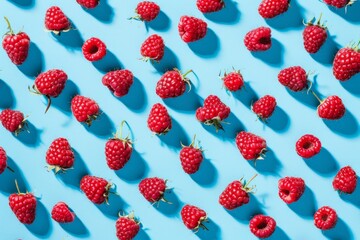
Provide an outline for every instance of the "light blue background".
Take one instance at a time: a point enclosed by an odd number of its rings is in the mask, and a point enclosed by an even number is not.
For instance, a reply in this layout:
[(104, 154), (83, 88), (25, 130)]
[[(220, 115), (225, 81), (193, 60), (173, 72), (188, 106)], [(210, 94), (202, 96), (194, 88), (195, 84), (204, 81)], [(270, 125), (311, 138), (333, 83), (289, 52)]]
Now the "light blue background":
[[(144, 226), (136, 239), (175, 240), (205, 239), (246, 240), (256, 238), (249, 232), (248, 221), (251, 215), (261, 211), (277, 219), (278, 228), (271, 239), (281, 240), (326, 239), (360, 239), (360, 186), (352, 196), (341, 197), (333, 190), (331, 182), (339, 168), (349, 164), (360, 173), (359, 158), (357, 152), (360, 145), (359, 132), (359, 119), (360, 75), (342, 84), (333, 78), (331, 66), (336, 47), (360, 40), (360, 3), (355, 3), (344, 15), (344, 10), (331, 10), (319, 0), (292, 0), (288, 13), (267, 22), (257, 14), (258, 1), (237, 1), (225, 0), (227, 7), (219, 13), (205, 16), (198, 11), (194, 1), (157, 1), (162, 10), (160, 18), (146, 28), (143, 22), (126, 20), (134, 14), (137, 1), (103, 0), (97, 9), (85, 11), (74, 0), (68, 1), (5, 0), (0, 2), (0, 16), (7, 15), (15, 31), (23, 28), (29, 35), (32, 42), (29, 59), (20, 67), (13, 66), (4, 51), (0, 50), (0, 108), (12, 107), (29, 115), (31, 134), (23, 133), (18, 139), (0, 127), (0, 143), (10, 157), (9, 164), (17, 173), (7, 171), (0, 176), (0, 239), (115, 239), (115, 221), (118, 210), (134, 211)], [(163, 102), (155, 93), (155, 86), (162, 70), (174, 66), (184, 70), (193, 69), (196, 75), (188, 74), (193, 83), (193, 90), (182, 97), (165, 102), (174, 121), (174, 127), (166, 137), (152, 136), (146, 125), (147, 114), (154, 103)], [(305, 93), (292, 94), (277, 82), (277, 75), (280, 69), (299, 64), (308, 71), (317, 72), (310, 78), (315, 81), (314, 89), (323, 96), (338, 94), (343, 100), (348, 111), (342, 120), (332, 122), (320, 120), (316, 113), (316, 99)], [(123, 170), (115, 172), (107, 168), (104, 156), (104, 143), (124, 118), (129, 122), (135, 141), (133, 158)], [(34, 77), (40, 72), (54, 68), (63, 69), (70, 77), (65, 89), (45, 116), (45, 98), (29, 94), (27, 87), (33, 84)], [(209, 94), (216, 94), (231, 108), (232, 113), (224, 132), (217, 133), (196, 121), (194, 111)], [(257, 172), (261, 174), (252, 182), (257, 185), (257, 191), (249, 204), (229, 213), (218, 204), (218, 196), (229, 182), (242, 177), (249, 178)], [(57, 137), (66, 137), (76, 152), (75, 169), (62, 176), (56, 177), (45, 169), (45, 153), (50, 143)], [(8, 206), (8, 195), (15, 191), (13, 182), (16, 177), (21, 184), (22, 191), (26, 188), (40, 198), (36, 221), (30, 226), (21, 225)], [(121, 198), (114, 196), (110, 198), (110, 206), (95, 207), (78, 188), (80, 177), (87, 172), (108, 179), (115, 183)], [(242, 158), (234, 142), (235, 135), (242, 128), (266, 138), (270, 151), (265, 162), (258, 162), (256, 168)], [(302, 47), (302, 20), (320, 16), (321, 11), (329, 29), (329, 39), (319, 53), (311, 56)], [(169, 198), (174, 204), (168, 206), (162, 203), (158, 209), (144, 200), (136, 188), (140, 178), (158, 176), (170, 180), (169, 186), (175, 188)], [(69, 111), (70, 97), (77, 92), (96, 100), (105, 114), (90, 129), (78, 123)], [(201, 141), (206, 159), (198, 173), (191, 177), (183, 172), (178, 157), (180, 142), (189, 143), (195, 133)], [(116, 99), (101, 82), (104, 72), (119, 66), (130, 69), (137, 78), (127, 97)], [(187, 45), (178, 36), (177, 25), (179, 17), (186, 14), (202, 18), (208, 23), (209, 31), (207, 37), (199, 42)], [(299, 202), (288, 206), (277, 196), (277, 180), (285, 176), (298, 176), (305, 179), (308, 188)], [(181, 206), (187, 202), (205, 210), (211, 220), (209, 232), (193, 233), (185, 228), (179, 216)], [(46, 9), (54, 4), (60, 6), (77, 29), (58, 37), (44, 31), (44, 16)], [(249, 30), (263, 25), (272, 27), (273, 45), (269, 52), (252, 54), (243, 46), (243, 37)], [(139, 47), (146, 37), (155, 33), (162, 36), (167, 47), (165, 58), (159, 66), (140, 61)], [(249, 108), (252, 99), (269, 93), (277, 98), (278, 107), (268, 126), (259, 122)], [(306, 161), (297, 156), (294, 147), (296, 140), (305, 133), (314, 134), (322, 140), (323, 150), (318, 156)], [(233, 95), (227, 94), (218, 78), (219, 71), (233, 68), (240, 69), (248, 85), (247, 90)], [(317, 208), (328, 204), (337, 211), (340, 219), (335, 230), (322, 232), (313, 226), (312, 215)], [(97, 36), (105, 42), (110, 52), (104, 60), (93, 64), (85, 60), (81, 52), (82, 41)], [(57, 201), (66, 201), (79, 218), (74, 224), (61, 226), (50, 218), (49, 212)], [(0, 25), (1, 32), (6, 33), (5, 20)]]

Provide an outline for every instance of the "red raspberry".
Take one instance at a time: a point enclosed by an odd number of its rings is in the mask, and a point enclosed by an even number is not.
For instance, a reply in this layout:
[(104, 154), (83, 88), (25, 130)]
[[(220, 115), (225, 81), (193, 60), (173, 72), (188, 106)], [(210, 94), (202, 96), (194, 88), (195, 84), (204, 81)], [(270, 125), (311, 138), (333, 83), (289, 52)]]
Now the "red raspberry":
[(267, 147), (265, 139), (262, 138), (256, 135), (249, 132), (241, 131), (236, 137), (236, 144), (242, 156), (247, 160), (252, 160), (263, 159), (263, 157), (266, 151), (266, 147)]
[(194, 230), (198, 230), (200, 227), (207, 230), (206, 226), (202, 223), (207, 221), (207, 215), (205, 211), (195, 206), (193, 206), (188, 204), (184, 206), (181, 211), (181, 217), (184, 224), (188, 229)]
[(71, 25), (69, 20), (67, 17), (60, 8), (56, 6), (52, 6), (46, 11), (45, 18), (45, 28), (50, 31), (58, 35), (62, 32), (66, 32), (70, 30), (71, 30)]
[(24, 32), (20, 32), (16, 34), (13, 31), (10, 24), (9, 20), (5, 17), (6, 22), (8, 26), (8, 31), (3, 38), (2, 44), (3, 48), (6, 52), (11, 61), (16, 65), (21, 65), (27, 58), (30, 45), (30, 39), (28, 35)]
[(51, 212), (51, 218), (60, 223), (68, 223), (73, 222), (75, 218), (75, 214), (69, 209), (68, 205), (63, 202), (58, 202), (53, 208)]
[(228, 117), (230, 113), (230, 109), (228, 106), (221, 102), (221, 101), (217, 96), (213, 95), (209, 95), (204, 101), (204, 105), (203, 107), (199, 107), (196, 111), (196, 117), (198, 120), (206, 125), (212, 125), (217, 129), (215, 130), (222, 129), (223, 129), (221, 122)]
[(77, 95), (72, 99), (71, 104), (71, 109), (73, 114), (77, 120), (77, 121), (86, 123), (89, 127), (91, 125), (92, 121), (97, 119), (98, 115), (99, 115), (100, 109), (97, 103), (93, 100), (83, 96)]
[(267, 27), (260, 27), (250, 31), (246, 34), (244, 39), (244, 43), (246, 47), (249, 51), (265, 51), (271, 48), (271, 29)]
[(358, 46), (350, 48), (350, 47), (343, 48), (338, 51), (333, 61), (333, 74), (335, 78), (341, 81), (345, 81), (349, 79), (360, 72), (360, 51), (358, 47)]
[(307, 135), (303, 135), (296, 143), (296, 151), (298, 155), (304, 158), (310, 158), (314, 156), (320, 152), (321, 150), (322, 145), (320, 140), (316, 137), (315, 136), (310, 134), (305, 134)]
[(331, 120), (336, 120), (342, 118), (344, 115), (346, 110), (344, 105), (342, 101), (338, 96), (334, 95), (335, 96), (330, 96), (328, 97), (324, 100), (320, 101), (320, 104), (317, 109), (318, 114), (320, 118)]
[(336, 225), (337, 221), (337, 215), (336, 211), (328, 206), (324, 206), (317, 210), (315, 214), (314, 215), (314, 223), (316, 227), (322, 230), (327, 230), (332, 228)]
[(272, 217), (259, 214), (260, 215), (256, 215), (251, 219), (249, 224), (250, 230), (256, 237), (261, 238), (267, 238), (271, 236), (275, 230), (276, 228), (276, 222)]
[(100, 1), (101, 0), (76, 0), (78, 4), (85, 8), (91, 9), (97, 7)]
[(159, 61), (163, 58), (164, 54), (165, 45), (163, 40), (162, 37), (156, 34), (154, 34), (150, 36), (142, 43), (140, 51), (144, 61), (148, 61), (149, 59), (155, 61)]
[(234, 92), (240, 90), (244, 86), (244, 82), (242, 74), (237, 70), (232, 71), (234, 72), (227, 73), (225, 72), (223, 77), (221, 78), (223, 81), (225, 88), (230, 91)]
[(224, 0), (197, 0), (196, 4), (198, 9), (203, 13), (210, 13), (220, 11), (223, 7), (224, 9), (225, 5)]
[(7, 167), (7, 156), (5, 151), (1, 146), (0, 148), (0, 174), (2, 174), (5, 170)]
[(206, 36), (207, 28), (207, 23), (204, 21), (200, 19), (194, 17), (188, 16), (182, 16), (179, 21), (178, 28), (179, 33), (182, 40), (187, 43), (196, 41), (201, 39)]
[(252, 106), (252, 110), (261, 120), (266, 121), (273, 113), (276, 107), (277, 103), (275, 98), (269, 95), (265, 95), (256, 101)]
[(144, 179), (140, 182), (138, 187), (140, 192), (144, 197), (145, 199), (151, 203), (155, 203), (159, 201), (163, 201), (166, 202), (168, 201), (164, 199), (164, 194), (166, 190), (166, 180), (156, 177), (152, 177), (154, 178), (146, 178)]
[(195, 135), (194, 138), (192, 142), (189, 146), (185, 146), (181, 144), (182, 148), (180, 152), (180, 159), (182, 167), (185, 172), (185, 173), (192, 174), (196, 173), (198, 171), (203, 160), (203, 156), (202, 149), (196, 146), (195, 145)]
[(346, 166), (346, 167), (341, 168), (335, 177), (332, 183), (333, 187), (335, 190), (343, 193), (350, 194), (354, 192), (356, 188), (357, 184), (357, 177), (356, 173), (350, 166)]
[(134, 77), (131, 71), (124, 69), (122, 70), (117, 70), (111, 71), (104, 75), (102, 79), (102, 82), (104, 86), (108, 87), (109, 90), (117, 97), (121, 97), (127, 95), (131, 86), (132, 86)]
[(305, 50), (309, 53), (315, 53), (319, 51), (319, 50), (325, 42), (327, 38), (327, 33), (326, 29), (328, 29), (324, 26), (325, 25), (320, 23), (321, 19), (321, 14), (320, 17), (315, 25), (314, 25), (313, 21), (314, 19), (311, 20), (307, 23), (305, 28), (303, 32), (303, 38), (304, 46)]
[(290, 204), (294, 202), (298, 201), (303, 194), (305, 190), (305, 183), (303, 179), (302, 178), (294, 177), (284, 177), (286, 178), (282, 178), (278, 181), (279, 195), (279, 196), (285, 203)]
[(137, 15), (131, 19), (137, 19), (143, 21), (149, 22), (153, 20), (157, 17), (160, 12), (160, 8), (156, 3), (149, 1), (141, 1), (143, 2), (139, 2), (135, 10), (135, 11)]
[(86, 40), (82, 47), (82, 51), (84, 56), (87, 60), (92, 62), (100, 60), (106, 56), (107, 51), (105, 43), (103, 43), (100, 39), (93, 37), (87, 40)]
[(152, 107), (147, 120), (147, 124), (149, 129), (153, 132), (159, 135), (164, 134), (165, 134), (170, 131), (172, 127), (172, 123), (171, 118), (167, 111), (166, 107), (159, 103), (155, 103)]
[(114, 137), (115, 138), (109, 139), (106, 143), (105, 148), (105, 152), (107, 164), (110, 169), (115, 170), (121, 170), (130, 159), (133, 149), (131, 140), (127, 137), (126, 138), (122, 138), (122, 131), (125, 121), (123, 121), (120, 126), (119, 135), (117, 132)]
[(56, 174), (60, 171), (65, 171), (73, 167), (74, 163), (74, 152), (73, 152), (69, 143), (67, 139), (63, 138), (56, 138), (51, 144), (46, 153), (46, 161), (49, 165), (48, 170), (54, 170)]
[(134, 217), (134, 213), (130, 213), (129, 215), (125, 216), (120, 216), (116, 222), (116, 235), (118, 239), (119, 240), (131, 240), (135, 238), (135, 237), (138, 233), (140, 229), (140, 224)]
[(23, 113), (19, 111), (8, 109), (4, 109), (0, 114), (0, 120), (4, 128), (13, 133), (17, 136), (23, 129), (24, 126), (26, 126), (26, 120), (24, 117)]
[(90, 201), (96, 204), (101, 204), (105, 201), (107, 204), (108, 200), (109, 191), (112, 185), (112, 183), (111, 183), (106, 180), (102, 178), (88, 175), (86, 175), (81, 179), (80, 184), (80, 188), (85, 194)]
[(158, 82), (156, 88), (156, 94), (163, 99), (177, 97), (183, 95), (186, 89), (186, 84), (188, 84), (191, 88), (190, 81), (186, 76), (188, 74), (193, 71), (191, 70), (190, 70), (183, 74), (177, 69), (173, 69), (175, 70), (168, 71), (164, 73)]
[(338, 8), (342, 8), (350, 5), (354, 3), (356, 1), (348, 0), (324, 0), (324, 2), (328, 5)]
[(242, 177), (240, 180), (236, 180), (230, 183), (221, 194), (219, 197), (219, 203), (225, 208), (229, 210), (232, 210), (241, 206), (248, 203), (250, 199), (249, 194), (247, 193), (252, 193), (254, 186), (250, 187), (249, 188), (249, 184), (257, 175), (257, 174), (251, 178), (247, 183), (245, 180), (243, 184), (242, 179)]
[(293, 91), (297, 92), (302, 90), (308, 87), (308, 81), (306, 72), (302, 67), (298, 66), (294, 66), (292, 67), (286, 68), (280, 71), (278, 75), (278, 79), (281, 84), (286, 87)]
[(260, 15), (264, 18), (273, 18), (287, 11), (289, 7), (289, 0), (263, 0), (260, 4), (258, 8), (258, 11)]

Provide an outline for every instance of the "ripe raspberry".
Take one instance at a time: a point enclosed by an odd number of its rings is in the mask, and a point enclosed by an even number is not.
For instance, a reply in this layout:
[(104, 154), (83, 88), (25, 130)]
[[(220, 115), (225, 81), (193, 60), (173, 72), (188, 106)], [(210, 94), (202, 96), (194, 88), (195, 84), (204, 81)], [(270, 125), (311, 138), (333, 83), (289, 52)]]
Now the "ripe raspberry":
[(265, 95), (256, 101), (252, 106), (252, 110), (261, 120), (266, 121), (273, 113), (276, 107), (277, 103), (275, 98), (269, 95)]
[(186, 85), (187, 83), (191, 89), (191, 84), (189, 79), (185, 77), (187, 76), (186, 75), (193, 71), (191, 70), (190, 70), (183, 74), (177, 69), (173, 69), (175, 70), (168, 71), (164, 73), (158, 82), (156, 88), (156, 94), (163, 99), (177, 97), (183, 95), (186, 89)]
[(340, 49), (336, 54), (334, 59), (333, 62), (333, 74), (335, 78), (341, 81), (345, 81), (350, 79), (352, 77), (360, 72), (360, 51), (357, 45), (356, 47), (348, 47)]
[(223, 81), (225, 88), (230, 91), (234, 92), (240, 90), (244, 86), (244, 82), (243, 77), (239, 70), (234, 70), (233, 72), (227, 73), (225, 72), (223, 77), (221, 78)]
[(267, 27), (260, 27), (250, 31), (246, 34), (244, 39), (244, 43), (246, 47), (249, 51), (265, 51), (271, 48), (271, 29)]
[(100, 60), (106, 56), (107, 51), (105, 43), (103, 43), (100, 39), (93, 37), (87, 40), (86, 40), (82, 47), (82, 51), (84, 56), (87, 60), (92, 62)]
[(292, 67), (286, 68), (280, 71), (278, 75), (278, 79), (281, 84), (286, 87), (293, 91), (297, 92), (302, 90), (308, 87), (308, 81), (306, 72), (302, 67), (298, 66), (294, 66)]
[(162, 37), (156, 34), (154, 34), (150, 36), (142, 43), (140, 51), (144, 61), (148, 61), (149, 59), (155, 61), (159, 61), (163, 58), (164, 54), (165, 45), (163, 40)]
[(198, 9), (203, 13), (210, 13), (220, 11), (223, 7), (224, 9), (225, 5), (224, 0), (197, 0), (196, 4)]
[(332, 183), (333, 186), (335, 190), (343, 193), (350, 194), (354, 192), (356, 188), (357, 184), (357, 177), (356, 173), (350, 166), (346, 166), (346, 167), (341, 168), (335, 177)]
[(132, 86), (134, 77), (131, 71), (124, 69), (120, 70), (117, 70), (111, 71), (104, 75), (102, 79), (102, 82), (104, 86), (108, 87), (109, 90), (117, 97), (121, 97), (127, 95), (131, 86)]
[(71, 104), (71, 109), (73, 114), (77, 120), (77, 121), (86, 123), (89, 127), (94, 119), (95, 120), (96, 120), (99, 114), (100, 109), (97, 103), (93, 100), (83, 96), (77, 95), (72, 99)]
[(342, 118), (345, 113), (346, 110), (344, 105), (342, 101), (338, 96), (334, 95), (335, 96), (330, 96), (328, 97), (324, 100), (320, 101), (320, 104), (317, 109), (318, 114), (320, 118), (331, 120), (336, 120)]
[(19, 111), (8, 109), (4, 109), (0, 114), (0, 120), (4, 128), (13, 133), (14, 133), (16, 137), (23, 129), (24, 126), (26, 126), (26, 120), (24, 117), (23, 113)]
[(314, 215), (314, 223), (316, 227), (322, 230), (327, 230), (332, 228), (336, 225), (337, 221), (337, 215), (336, 211), (328, 206), (324, 206), (317, 210), (317, 211)]
[(125, 121), (123, 121), (120, 126), (119, 135), (117, 132), (114, 137), (115, 138), (109, 139), (106, 143), (105, 148), (105, 152), (107, 164), (109, 168), (113, 170), (117, 170), (122, 169), (125, 165), (130, 159), (133, 150), (131, 141), (128, 137), (124, 138), (122, 138), (122, 131)]
[(348, 6), (349, 6), (355, 2), (356, 1), (348, 0), (324, 0), (324, 2), (328, 5), (338, 8), (342, 8)]
[(51, 212), (51, 218), (60, 223), (68, 223), (73, 222), (75, 218), (75, 214), (69, 209), (68, 205), (63, 202), (58, 202), (53, 208)]
[(165, 134), (170, 131), (172, 127), (172, 123), (171, 118), (167, 111), (166, 107), (159, 103), (155, 103), (152, 107), (147, 120), (147, 124), (149, 129), (156, 134), (160, 135), (162, 134), (166, 135)]
[(111, 183), (106, 180), (102, 178), (88, 175), (86, 175), (81, 179), (80, 184), (80, 188), (85, 194), (90, 201), (96, 204), (101, 204), (105, 201), (107, 203), (108, 203), (108, 199), (109, 191), (112, 185), (112, 183)]
[(49, 164), (48, 168), (49, 172), (50, 170), (54, 170), (55, 174), (59, 172), (59, 171), (63, 171), (63, 172), (73, 167), (74, 161), (74, 154), (69, 143), (67, 139), (63, 138), (56, 138), (51, 144), (46, 153), (46, 160), (47, 164)]
[(256, 135), (249, 132), (241, 131), (236, 137), (236, 144), (242, 156), (247, 160), (252, 160), (263, 159), (263, 157), (266, 151), (266, 147), (267, 147), (265, 139), (261, 138), (261, 137)]
[(118, 239), (119, 240), (131, 240), (135, 238), (135, 237), (138, 233), (140, 229), (140, 224), (134, 217), (134, 213), (130, 213), (129, 215), (125, 216), (120, 216), (116, 222), (116, 235)]
[(11, 209), (20, 222), (24, 224), (31, 224), (34, 222), (36, 214), (36, 209), (37, 201), (33, 194), (29, 193), (21, 193), (18, 186), (17, 182), (15, 180), (15, 183), (18, 193), (14, 193), (9, 196), (9, 205)]
[(69, 20), (67, 17), (60, 8), (56, 6), (52, 6), (46, 11), (45, 18), (45, 28), (50, 31), (58, 35), (62, 32), (66, 32), (70, 30), (71, 30), (71, 25)]
[(325, 42), (327, 38), (327, 33), (326, 29), (328, 29), (324, 26), (325, 25), (320, 23), (321, 19), (321, 14), (320, 17), (315, 25), (314, 26), (313, 20), (315, 19), (310, 20), (305, 26), (306, 26), (303, 32), (303, 37), (304, 47), (307, 52), (312, 54), (318, 52), (321, 47)]
[(1, 146), (0, 148), (0, 174), (2, 174), (5, 170), (7, 167), (7, 156), (5, 151)]
[(143, 1), (139, 3), (138, 4), (135, 10), (137, 16), (131, 18), (131, 19), (135, 19), (143, 21), (149, 22), (153, 20), (157, 17), (160, 12), (160, 8), (156, 3), (149, 1)]
[(322, 145), (320, 140), (316, 137), (315, 136), (310, 134), (305, 134), (307, 135), (303, 135), (296, 143), (296, 146), (295, 146), (297, 154), (302, 157), (305, 158), (310, 158), (314, 156), (320, 152), (321, 150)]
[(178, 28), (179, 33), (182, 40), (187, 43), (196, 41), (201, 39), (206, 36), (207, 30), (207, 23), (204, 21), (200, 19), (194, 17), (188, 16), (182, 16), (179, 21)]
[(209, 95), (204, 101), (204, 105), (203, 107), (199, 107), (196, 111), (196, 116), (197, 120), (205, 124), (206, 125), (212, 125), (216, 128), (216, 132), (219, 129), (223, 129), (221, 122), (228, 117), (230, 113), (230, 109), (228, 106), (221, 102), (221, 101), (217, 96), (213, 95)]
[(206, 226), (202, 223), (207, 221), (207, 215), (205, 211), (195, 206), (194, 206), (187, 204), (182, 208), (181, 213), (181, 217), (184, 224), (187, 228), (193, 230), (197, 230), (200, 228), (207, 230)]
[(151, 203), (155, 203), (159, 201), (162, 201), (167, 202), (164, 197), (164, 194), (166, 190), (166, 180), (156, 177), (152, 177), (154, 178), (146, 178), (144, 179), (140, 182), (138, 187), (141, 194), (143, 195), (145, 199)]
[(76, 0), (78, 4), (85, 8), (91, 9), (97, 7), (100, 1), (101, 0)]
[(198, 171), (203, 160), (203, 156), (202, 149), (196, 146), (195, 145), (195, 135), (194, 138), (192, 142), (189, 146), (185, 146), (181, 144), (182, 148), (180, 152), (180, 159), (182, 167), (185, 172), (185, 173), (192, 174), (196, 173)]
[(290, 204), (299, 200), (305, 190), (305, 183), (303, 179), (302, 178), (294, 177), (284, 177), (286, 178), (282, 178), (278, 181), (279, 195), (279, 196), (285, 203)]
[(263, 0), (260, 4), (258, 8), (258, 11), (261, 16), (266, 19), (267, 18), (273, 18), (287, 11), (289, 7), (289, 0)]
[(276, 222), (272, 217), (259, 214), (260, 215), (256, 215), (251, 219), (249, 224), (250, 230), (256, 237), (261, 238), (267, 238), (271, 236), (275, 230), (276, 228)]
[(4, 37), (3, 38), (2, 44), (3, 48), (6, 52), (11, 61), (16, 65), (21, 65), (27, 58), (30, 45), (30, 39), (28, 35), (24, 32), (20, 32), (16, 34), (13, 31), (10, 24), (9, 20), (5, 17), (6, 22), (8, 26), (8, 32), (6, 32)]

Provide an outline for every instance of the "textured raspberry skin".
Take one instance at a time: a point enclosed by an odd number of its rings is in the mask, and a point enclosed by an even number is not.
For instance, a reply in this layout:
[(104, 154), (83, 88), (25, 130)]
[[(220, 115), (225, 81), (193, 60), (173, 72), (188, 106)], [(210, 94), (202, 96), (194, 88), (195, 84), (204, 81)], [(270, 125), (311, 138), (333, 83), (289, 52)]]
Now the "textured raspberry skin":
[(322, 230), (327, 230), (332, 228), (335, 227), (335, 226), (337, 222), (337, 214), (335, 210), (328, 206), (324, 206), (317, 210), (315, 214), (314, 215), (314, 223), (316, 227)]
[(33, 194), (29, 193), (25, 194), (24, 193), (20, 193), (18, 194), (14, 193), (9, 196), (9, 205), (11, 209), (20, 222), (24, 224), (31, 224), (35, 221), (36, 211), (37, 201)]
[(278, 186), (279, 192), (278, 191), (279, 196), (285, 203), (290, 204), (294, 202), (298, 201), (303, 194), (305, 190), (305, 183), (303, 179), (302, 178), (294, 177), (283, 177), (285, 178), (281, 178), (278, 182)]
[(64, 31), (68, 31), (71, 27), (70, 21), (60, 8), (56, 6), (52, 6), (46, 11), (45, 18), (45, 28), (50, 31), (59, 32)]
[(250, 31), (246, 34), (244, 39), (244, 43), (246, 47), (249, 51), (265, 51), (271, 48), (271, 29), (267, 27), (260, 27)]
[(30, 45), (30, 39), (28, 35), (24, 32), (17, 33), (19, 34), (7, 33), (4, 37), (2, 43), (3, 48), (6, 52), (11, 61), (16, 65), (21, 65), (27, 58)]
[(48, 149), (46, 153), (46, 161), (49, 165), (63, 169), (67, 169), (73, 167), (74, 161), (74, 154), (69, 143), (67, 139), (63, 138), (56, 138), (51, 144)]
[(271, 236), (275, 230), (276, 228), (276, 222), (272, 217), (259, 214), (255, 216), (250, 220), (249, 225), (250, 230), (256, 237), (261, 238), (267, 238)]
[(225, 86), (227, 90), (234, 92), (239, 90), (244, 86), (244, 82), (242, 74), (241, 75), (240, 71), (234, 71), (227, 74), (226, 72), (222, 78), (224, 85)]
[(346, 167), (341, 168), (333, 180), (332, 185), (335, 190), (343, 193), (350, 194), (354, 192), (356, 188), (357, 184), (357, 177), (356, 173), (350, 166), (346, 166)]
[(207, 215), (205, 211), (195, 206), (193, 206), (188, 204), (184, 206), (181, 211), (181, 217), (184, 224), (188, 229), (195, 230), (199, 228), (199, 227), (203, 224), (201, 223), (207, 219)]
[(241, 131), (236, 137), (236, 144), (242, 156), (247, 160), (255, 160), (261, 157), (261, 156), (264, 152), (266, 149), (266, 140), (256, 135), (249, 132)]
[(7, 156), (5, 151), (1, 146), (0, 148), (0, 174), (2, 174), (5, 170), (7, 166)]
[(263, 119), (265, 120), (270, 117), (273, 113), (276, 107), (277, 103), (275, 98), (269, 95), (265, 95), (259, 99), (252, 105), (252, 109), (255, 114), (261, 119)]
[(123, 168), (130, 159), (133, 150), (131, 142), (127, 139), (124, 139), (114, 138), (107, 141), (105, 147), (105, 152), (107, 164), (110, 169), (115, 170), (119, 170)]
[(72, 99), (71, 104), (71, 108), (72, 112), (76, 119), (80, 122), (84, 122), (90, 125), (92, 120), (98, 116), (99, 114), (100, 109), (97, 103), (93, 100), (83, 96), (77, 95)]
[(19, 111), (8, 109), (4, 109), (0, 114), (0, 120), (4, 128), (13, 133), (16, 133), (20, 131), (24, 124), (24, 120), (25, 121), (23, 113)]
[(165, 45), (163, 40), (162, 37), (156, 34), (152, 34), (154, 35), (149, 36), (143, 43), (140, 50), (141, 54), (144, 58), (144, 60), (146, 60), (150, 59), (155, 61), (159, 61), (163, 58), (164, 54)]
[(82, 6), (83, 7), (90, 9), (97, 7), (97, 5), (98, 5), (100, 1), (98, 0), (76, 0), (78, 4)]
[(165, 134), (169, 131), (170, 131), (172, 127), (172, 123), (171, 118), (167, 111), (166, 107), (159, 103), (155, 103), (157, 104), (154, 104), (150, 111), (147, 121), (148, 128), (153, 132), (160, 135), (161, 134)]
[(342, 8), (345, 7), (350, 4), (350, 0), (324, 0), (324, 2), (328, 5), (338, 8)]
[(341, 48), (337, 53), (333, 61), (333, 74), (335, 78), (341, 81), (344, 81), (348, 80), (353, 76), (359, 73), (360, 71), (360, 52), (351, 48)]
[(120, 216), (116, 222), (116, 235), (118, 239), (119, 240), (132, 240), (138, 233), (140, 229), (139, 223), (136, 222), (133, 218), (126, 216), (122, 216), (121, 218)]
[(317, 110), (319, 117), (330, 120), (336, 120), (342, 118), (344, 115), (346, 110), (344, 105), (340, 97), (333, 95), (335, 96), (330, 96), (325, 99), (318, 107)]
[(299, 66), (294, 66), (292, 67), (286, 68), (280, 71), (278, 75), (278, 79), (281, 84), (291, 90), (296, 92), (301, 91), (306, 88), (308, 84), (306, 83), (308, 82), (307, 77), (306, 71), (301, 67)]
[(157, 17), (160, 12), (160, 8), (156, 3), (149, 1), (143, 1), (139, 3), (138, 4), (135, 10), (135, 11), (138, 15), (138, 17), (140, 20), (148, 22), (153, 20)]
[(295, 146), (297, 154), (302, 157), (305, 158), (310, 158), (314, 156), (320, 152), (322, 147), (321, 141), (315, 136), (310, 134), (305, 134), (296, 142), (296, 146)]
[(229, 184), (221, 194), (219, 197), (219, 203), (225, 208), (229, 210), (232, 210), (241, 206), (248, 203), (249, 201), (249, 195), (247, 191), (243, 188), (243, 184), (238, 180), (235, 180)]
[(51, 97), (58, 97), (64, 88), (67, 80), (68, 78), (67, 74), (62, 70), (57, 69), (53, 69), (42, 73), (40, 74), (36, 77), (34, 85), (38, 92), (44, 95)]
[(124, 69), (122, 70), (117, 70), (111, 71), (107, 73), (103, 76), (102, 81), (103, 85), (107, 87), (116, 97), (121, 97), (127, 95), (133, 83), (134, 79), (133, 73), (128, 70)]
[(326, 28), (323, 27), (318, 25), (310, 25), (308, 24), (305, 28), (303, 32), (303, 39), (304, 47), (307, 52), (312, 54), (318, 52), (319, 50), (325, 42), (327, 38), (327, 35)]
[(138, 187), (140, 192), (144, 197), (145, 199), (151, 203), (157, 202), (163, 199), (163, 196), (166, 190), (166, 181), (162, 179), (157, 177), (152, 177), (154, 178), (146, 178), (144, 179), (140, 182)]
[(68, 223), (73, 222), (75, 218), (75, 214), (72, 212), (70, 210), (67, 205), (63, 202), (58, 202), (53, 208), (51, 212), (51, 216), (56, 222), (63, 223)]
[(258, 8), (258, 11), (260, 15), (264, 18), (273, 18), (287, 11), (289, 7), (289, 0), (263, 0), (260, 4)]
[(203, 107), (199, 107), (196, 111), (196, 116), (197, 120), (208, 125), (214, 125), (218, 130), (218, 128), (222, 128), (220, 122), (227, 118), (229, 116), (230, 112), (230, 108), (223, 103), (221, 101), (217, 96), (213, 95), (209, 95), (204, 101), (204, 105)]
[(178, 28), (179, 34), (182, 40), (187, 43), (196, 41), (201, 39), (206, 36), (207, 30), (207, 23), (204, 21), (200, 19), (194, 17), (188, 16), (182, 16), (179, 21)]
[(96, 204), (101, 204), (105, 201), (107, 201), (108, 196), (111, 185), (108, 181), (102, 178), (93, 176), (86, 175), (81, 179), (80, 184), (80, 188), (85, 194), (90, 201)]
[(189, 146), (185, 146), (181, 149), (180, 154), (180, 159), (182, 167), (185, 172), (185, 173), (192, 174), (196, 173), (198, 171), (203, 160), (203, 155), (202, 150), (191, 145)]
[(86, 40), (82, 47), (82, 51), (84, 56), (87, 60), (91, 62), (98, 61), (105, 57), (107, 50), (105, 43), (100, 40), (100, 39), (93, 37), (87, 40)]
[(199, 11), (200, 11), (203, 13), (210, 13), (219, 11), (226, 6), (223, 0), (197, 0), (196, 4)]
[(156, 94), (163, 99), (177, 97), (183, 95), (186, 90), (186, 85), (190, 80), (182, 75), (180, 71), (178, 70), (172, 70), (164, 73), (158, 82), (156, 88)]

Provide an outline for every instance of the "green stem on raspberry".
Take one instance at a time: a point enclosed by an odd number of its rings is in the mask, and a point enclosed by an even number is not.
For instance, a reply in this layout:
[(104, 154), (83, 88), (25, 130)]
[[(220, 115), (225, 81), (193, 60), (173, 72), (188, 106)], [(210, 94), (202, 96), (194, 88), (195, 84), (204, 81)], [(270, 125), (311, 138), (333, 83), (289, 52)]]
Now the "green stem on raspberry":
[(12, 36), (14, 33), (11, 27), (10, 21), (9, 21), (7, 17), (4, 17), (5, 20), (7, 24), (9, 31), (9, 32)]
[(322, 13), (321, 13), (319, 18), (317, 22), (317, 25), (320, 25), (320, 22), (322, 17)]
[(313, 90), (310, 90), (311, 92), (320, 103), (321, 104), (323, 102), (317, 95)]
[(192, 72), (194, 71), (191, 69), (189, 70), (183, 74), (182, 73), (183, 78), (185, 78), (187, 74), (191, 73)]
[(45, 112), (45, 114), (46, 114), (51, 105), (51, 99), (47, 94), (46, 97), (48, 102), (47, 105)]
[(14, 173), (15, 172), (11, 167), (7, 166), (8, 170), (9, 170)]
[(244, 187), (246, 190), (246, 188), (249, 184), (249, 183), (255, 179), (258, 175), (259, 174), (255, 174), (245, 185)]
[(20, 194), (21, 194), (18, 184), (17, 180), (15, 180), (15, 185), (19, 195)]

